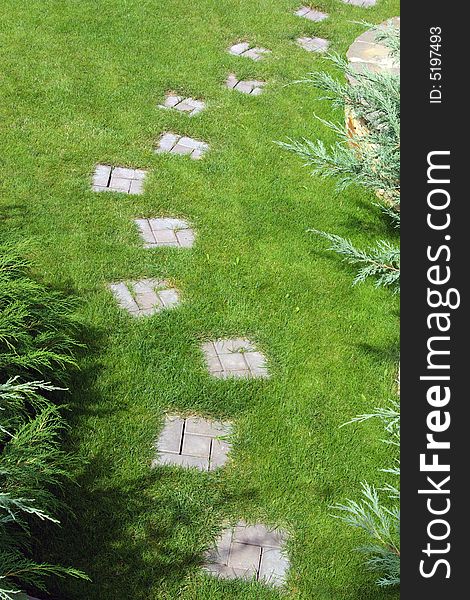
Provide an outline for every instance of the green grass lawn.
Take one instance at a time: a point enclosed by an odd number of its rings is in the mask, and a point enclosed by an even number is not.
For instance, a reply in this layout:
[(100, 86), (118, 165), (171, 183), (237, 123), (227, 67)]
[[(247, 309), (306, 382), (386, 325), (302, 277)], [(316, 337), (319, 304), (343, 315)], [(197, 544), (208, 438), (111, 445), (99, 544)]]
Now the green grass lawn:
[[(398, 597), (396, 592), (378, 590), (355, 549), (365, 538), (331, 517), (330, 505), (358, 495), (361, 480), (382, 483), (378, 469), (390, 462), (379, 426), (372, 422), (338, 429), (348, 419), (384, 402), (393, 394), (398, 348), (398, 299), (370, 283), (351, 288), (353, 272), (306, 230), (309, 226), (350, 237), (359, 244), (390, 234), (372, 196), (357, 188), (337, 195), (333, 182), (311, 177), (300, 161), (273, 142), (305, 136), (333, 141), (332, 133), (312, 116), (341, 119), (313, 88), (288, 84), (314, 70), (331, 68), (324, 58), (298, 49), (294, 39), (304, 34), (330, 38), (332, 49), (343, 53), (364, 27), (353, 21), (379, 22), (399, 13), (398, 0), (379, 0), (376, 8), (366, 10), (331, 0), (314, 2), (331, 16), (320, 24), (293, 16), (297, 0), (3, 0), (1, 9), (0, 88), (2, 235), (11, 239), (31, 239), (29, 251), (41, 281), (80, 298), (85, 351), (69, 395), (70, 448), (88, 461), (78, 474), (78, 484), (65, 487), (64, 496), (71, 508), (60, 529), (48, 529), (49, 539), (37, 543), (43, 558), (81, 567), (92, 579), (92, 583), (70, 580), (50, 582), (59, 600), (274, 600), (286, 595), (256, 584), (218, 581), (200, 574), (201, 556), (225, 523), (242, 519), (282, 526), (290, 532), (288, 597), (309, 600), (378, 600)], [(165, 411), (202, 414), (235, 421), (235, 437), (231, 463), (222, 471), (210, 474), (167, 468), (150, 469), (154, 441), (162, 425)], [(264, 381), (217, 381), (207, 375), (199, 347), (202, 340), (243, 335), (255, 341), (268, 357), (272, 379)], [(169, 278), (182, 290), (183, 306), (147, 319), (134, 320), (118, 309), (106, 285), (110, 281), (143, 277)], [(198, 231), (193, 250), (143, 249), (132, 219), (160, 215), (187, 217)], [(91, 175), (97, 163), (147, 168), (150, 172), (143, 196), (91, 192)], [(212, 149), (200, 162), (152, 152), (159, 134), (168, 130), (207, 141)], [(170, 89), (208, 101), (207, 110), (195, 118), (155, 108)], [(223, 87), (228, 72), (269, 81), (261, 97), (249, 97)], [(244, 38), (273, 51), (260, 63), (229, 55), (225, 48)]]

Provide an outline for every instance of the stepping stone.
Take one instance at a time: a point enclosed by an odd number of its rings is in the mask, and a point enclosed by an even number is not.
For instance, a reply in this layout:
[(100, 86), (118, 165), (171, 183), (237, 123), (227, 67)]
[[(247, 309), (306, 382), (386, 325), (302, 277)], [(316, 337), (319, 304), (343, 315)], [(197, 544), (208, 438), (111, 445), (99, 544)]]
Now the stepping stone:
[(377, 1), (378, 0), (343, 0), (344, 3), (349, 4), (356, 6), (363, 7), (371, 7), (375, 5)]
[(226, 81), (226, 86), (230, 89), (234, 89), (240, 92), (251, 95), (256, 96), (261, 94), (263, 90), (262, 89), (266, 82), (258, 80), (238, 80), (234, 74), (230, 74)]
[(228, 52), (233, 55), (246, 57), (256, 61), (261, 60), (265, 54), (272, 52), (269, 50), (264, 48), (251, 46), (248, 42), (242, 42), (234, 45), (229, 48)]
[(295, 15), (308, 19), (315, 22), (319, 22), (322, 21), (328, 17), (328, 14), (322, 12), (318, 10), (305, 6), (298, 9), (295, 13)]
[(183, 220), (175, 218), (147, 218), (143, 219), (136, 219), (135, 222), (139, 229), (141, 236), (145, 243), (144, 248), (151, 248), (164, 246), (184, 248), (188, 248), (192, 247), (195, 239), (195, 234), (193, 230), (187, 222)]
[(159, 108), (170, 109), (174, 109), (179, 111), (185, 113), (189, 114), (189, 116), (194, 116), (203, 111), (206, 105), (203, 101), (197, 100), (190, 97), (186, 98), (172, 93), (167, 93), (164, 103), (165, 104), (159, 105)]
[(371, 6), (375, 6), (377, 4), (377, 0), (343, 0), (344, 4), (351, 4), (355, 6), (362, 6), (363, 8), (367, 8)]
[(246, 339), (240, 338), (238, 339), (227, 339), (207, 342), (202, 345), (202, 350), (205, 357), (207, 366), (209, 373), (215, 377), (222, 379), (232, 378), (267, 378), (269, 376), (264, 355), (255, 349), (255, 347)]
[(214, 548), (206, 553), (203, 568), (208, 573), (224, 579), (233, 579), (256, 580), (262, 583), (279, 587), (285, 583), (289, 562), (284, 550), (287, 537), (285, 531), (269, 529), (263, 524), (249, 525), (241, 521), (236, 527), (224, 530), (217, 540)]
[(207, 143), (187, 137), (167, 132), (162, 135), (159, 141), (158, 148), (154, 151), (157, 153), (168, 153), (184, 155), (188, 155), (193, 159), (200, 159), (209, 148)]
[(172, 308), (179, 304), (179, 296), (178, 292), (175, 288), (171, 288), (167, 282), (153, 279), (143, 279), (138, 281), (113, 283), (109, 286), (119, 306), (128, 311), (131, 315), (136, 317), (143, 316), (149, 316), (166, 309)]
[(143, 194), (143, 183), (148, 171), (144, 170), (120, 167), (115, 167), (107, 165), (97, 165), (94, 172), (92, 189), (97, 192), (110, 191), (132, 194)]
[(232, 431), (231, 423), (208, 420), (200, 417), (189, 417), (185, 418), (170, 414), (166, 419), (163, 429), (156, 444), (156, 448), (159, 456), (152, 462), (152, 466), (165, 465), (174, 465), (189, 468), (194, 467), (203, 471), (214, 470), (222, 466), (226, 463), (231, 445), (227, 440), (221, 438), (229, 436)]
[(327, 51), (329, 44), (328, 40), (322, 38), (316, 37), (302, 37), (297, 39), (297, 43), (304, 49), (310, 52), (314, 52), (323, 53)]

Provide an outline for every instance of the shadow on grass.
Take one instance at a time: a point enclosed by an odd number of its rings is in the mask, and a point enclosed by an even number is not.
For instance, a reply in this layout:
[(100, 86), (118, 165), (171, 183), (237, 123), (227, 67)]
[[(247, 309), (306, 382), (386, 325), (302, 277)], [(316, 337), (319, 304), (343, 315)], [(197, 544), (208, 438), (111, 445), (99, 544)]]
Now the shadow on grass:
[[(0, 210), (0, 223), (6, 224), (10, 227), (17, 227), (17, 229), (9, 229), (8, 234), (8, 238), (10, 241), (15, 238), (16, 233), (18, 243), (24, 239), (24, 232), (21, 227), (22, 219), (24, 219), (27, 208), (23, 205), (11, 202), (2, 204)], [(2, 237), (6, 237), (6, 235)]]
[[(61, 528), (48, 527), (42, 532), (38, 530), (36, 540), (47, 540), (37, 549), (43, 561), (72, 565), (82, 570), (91, 578), (91, 582), (69, 579), (49, 579), (50, 598), (57, 600), (114, 600), (118, 599), (148, 600), (150, 590), (164, 591), (171, 598), (177, 598), (182, 584), (191, 573), (195, 574), (200, 566), (204, 550), (209, 547), (219, 531), (220, 523), (231, 514), (229, 508), (241, 500), (235, 493), (222, 492), (222, 483), (216, 474), (208, 474), (202, 477), (199, 472), (166, 468), (158, 468), (133, 477), (122, 476), (109, 457), (99, 456), (88, 463), (75, 484), (69, 483), (64, 490), (64, 498), (71, 511), (62, 516)], [(256, 501), (252, 494), (248, 501)]]
[(370, 356), (377, 360), (381, 363), (385, 361), (398, 365), (400, 358), (400, 347), (398, 342), (396, 343), (385, 346), (386, 347), (362, 343), (357, 346), (366, 354)]
[(342, 230), (354, 232), (360, 231), (364, 235), (370, 236), (372, 244), (379, 239), (387, 239), (394, 238), (399, 239), (399, 229), (393, 226), (390, 219), (384, 215), (384, 217), (379, 220), (367, 220), (355, 215), (348, 215), (344, 222), (341, 226)]

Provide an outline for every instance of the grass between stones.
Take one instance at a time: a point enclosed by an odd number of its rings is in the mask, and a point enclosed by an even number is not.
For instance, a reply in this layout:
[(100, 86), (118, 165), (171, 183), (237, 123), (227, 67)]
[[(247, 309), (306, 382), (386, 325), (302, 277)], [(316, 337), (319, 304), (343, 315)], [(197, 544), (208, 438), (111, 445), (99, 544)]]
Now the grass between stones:
[[(343, 53), (364, 28), (353, 21), (380, 22), (399, 13), (398, 0), (383, 0), (368, 10), (333, 0), (315, 2), (330, 18), (316, 24), (293, 14), (304, 3), (287, 0), (198, 0), (84, 0), (73, 2), (4, 0), (2, 6), (1, 93), (2, 165), (2, 232), (13, 239), (32, 238), (31, 253), (42, 281), (80, 297), (88, 351), (81, 359), (81, 370), (71, 385), (69, 448), (87, 459), (76, 484), (63, 489), (73, 512), (41, 547), (44, 558), (80, 567), (93, 578), (92, 584), (64, 579), (54, 583), (56, 597), (68, 600), (170, 600), (274, 600), (282, 593), (253, 583), (214, 580), (200, 570), (204, 553), (228, 521), (262, 522), (290, 532), (288, 596), (308, 600), (379, 600), (398, 596), (376, 588), (354, 548), (364, 541), (360, 534), (332, 519), (330, 505), (358, 495), (360, 480), (382, 481), (377, 469), (389, 462), (374, 423), (338, 429), (349, 418), (384, 402), (391, 395), (398, 351), (398, 300), (369, 284), (351, 288), (352, 272), (305, 231), (309, 226), (351, 237), (358, 244), (390, 233), (362, 189), (336, 194), (333, 182), (312, 178), (297, 160), (272, 142), (305, 136), (333, 141), (331, 132), (312, 117), (339, 118), (314, 89), (288, 84), (314, 70), (332, 68), (321, 55), (304, 52), (294, 41), (301, 36), (328, 38), (331, 49)], [(165, 411), (206, 416), (234, 422), (235, 436), (231, 462), (222, 470), (205, 474), (166, 467), (149, 469)], [(232, 337), (249, 337), (267, 357), (271, 379), (220, 381), (208, 375), (200, 347), (205, 340)], [(146, 319), (133, 319), (117, 306), (107, 286), (110, 282), (145, 278), (180, 281), (183, 305)], [(133, 219), (163, 216), (187, 219), (197, 231), (197, 242), (190, 251), (167, 248), (144, 249)], [(148, 170), (143, 196), (91, 192), (91, 179), (96, 163)], [(167, 130), (208, 142), (210, 149), (200, 161), (153, 152), (160, 135)], [(157, 108), (168, 90), (208, 102), (205, 111), (193, 118)], [(228, 54), (227, 47), (242, 39), (273, 51), (257, 63)], [(267, 81), (262, 95), (252, 98), (225, 88), (230, 72), (242, 79)]]

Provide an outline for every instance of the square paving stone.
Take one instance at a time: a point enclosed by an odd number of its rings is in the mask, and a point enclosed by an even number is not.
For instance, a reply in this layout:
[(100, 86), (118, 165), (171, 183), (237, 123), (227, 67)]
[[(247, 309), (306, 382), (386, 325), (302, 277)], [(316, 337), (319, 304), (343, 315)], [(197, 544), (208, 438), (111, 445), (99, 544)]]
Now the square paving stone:
[(143, 184), (147, 171), (140, 169), (136, 169), (121, 167), (115, 167), (108, 165), (97, 165), (94, 172), (92, 189), (97, 192), (110, 191), (132, 194), (143, 194)]
[(210, 420), (199, 417), (180, 417), (176, 415), (168, 415), (166, 419), (163, 429), (156, 443), (157, 457), (153, 462), (152, 466), (163, 465), (175, 465), (188, 468), (194, 467), (204, 471), (213, 470), (223, 466), (227, 460), (230, 447), (230, 441), (220, 438), (229, 436), (232, 431), (231, 423)]
[(209, 373), (215, 377), (225, 379), (232, 377), (237, 378), (255, 378), (260, 377), (265, 378), (269, 376), (264, 355), (256, 349), (250, 341), (244, 338), (219, 340), (203, 343), (202, 348), (206, 363)]
[(214, 438), (225, 436), (231, 432), (231, 426), (227, 423), (205, 419), (201, 417), (187, 417), (185, 420), (185, 430), (186, 434), (189, 434), (209, 437)]
[(226, 462), (228, 458), (228, 454), (230, 450), (230, 444), (227, 440), (223, 439), (213, 439), (212, 441), (210, 461), (210, 470), (214, 470), (218, 468), (223, 466)]
[(185, 97), (177, 95), (173, 93), (168, 93), (163, 104), (159, 105), (159, 108), (170, 109), (174, 109), (184, 113), (189, 114), (189, 116), (194, 116), (198, 114), (203, 111), (206, 105), (203, 101), (194, 99), (191, 97)]
[(255, 96), (262, 94), (262, 89), (266, 84), (266, 82), (259, 80), (238, 80), (234, 74), (230, 74), (226, 81), (226, 86), (230, 89), (234, 89), (242, 93)]
[(343, 0), (344, 3), (349, 4), (356, 6), (363, 7), (370, 7), (375, 5), (377, 1), (378, 0)]
[(179, 295), (177, 290), (169, 286), (169, 282), (151, 279), (144, 279), (139, 281), (123, 282), (114, 283), (109, 286), (119, 306), (135, 317), (145, 316), (149, 316), (166, 309), (171, 308), (179, 304)]
[(322, 38), (316, 37), (301, 37), (297, 39), (298, 45), (304, 49), (310, 52), (315, 52), (322, 53), (326, 52), (329, 46), (328, 40)]
[(276, 529), (269, 529), (262, 524), (249, 525), (244, 522), (240, 522), (233, 530), (233, 540), (242, 543), (249, 543), (258, 545), (267, 548), (276, 548), (281, 549), (286, 541), (286, 535), (284, 531)]
[(160, 217), (162, 218), (150, 218), (136, 219), (135, 222), (139, 230), (144, 243), (144, 248), (150, 248), (164, 246), (183, 248), (188, 248), (192, 247), (195, 239), (195, 233), (186, 220), (175, 218)]
[(322, 21), (328, 17), (328, 14), (322, 12), (318, 10), (305, 6), (303, 6), (295, 12), (295, 15), (308, 19), (314, 22), (318, 22)]
[(185, 420), (177, 416), (169, 415), (166, 418), (164, 427), (160, 435), (157, 445), (158, 450), (162, 452), (166, 452), (178, 454), (180, 453), (182, 447), (183, 433), (185, 424)]
[(186, 455), (195, 456), (201, 457), (209, 460), (210, 453), (211, 449), (211, 438), (204, 436), (185, 433), (183, 440), (182, 450), (182, 454)]
[(257, 61), (262, 60), (263, 56), (271, 52), (270, 50), (260, 47), (255, 47), (247, 42), (242, 42), (231, 46), (228, 50), (229, 53), (236, 56), (242, 56)]
[(209, 148), (208, 144), (202, 141), (168, 132), (162, 135), (155, 150), (156, 153), (168, 153), (184, 155), (188, 155), (193, 159), (200, 159)]
[(215, 576), (228, 579), (255, 579), (263, 583), (278, 587), (284, 585), (289, 567), (289, 561), (285, 553), (285, 546), (287, 539), (287, 534), (283, 531), (271, 529), (262, 524), (248, 525), (244, 522), (240, 522), (235, 528), (228, 528), (223, 531), (216, 541), (215, 546), (206, 552), (203, 568), (206, 572)]
[(219, 578), (220, 579), (238, 579), (246, 581), (250, 581), (257, 580), (258, 573), (256, 569), (237, 569), (226, 565), (214, 564), (209, 564), (204, 566), (204, 570), (209, 574)]
[(289, 560), (281, 550), (277, 548), (264, 548), (262, 554), (258, 576), (259, 580), (271, 585), (278, 587), (284, 584), (289, 567)]
[(236, 542), (232, 540), (231, 548), (229, 557), (228, 566), (230, 567), (242, 569), (257, 570), (259, 567), (261, 556), (261, 546)]

